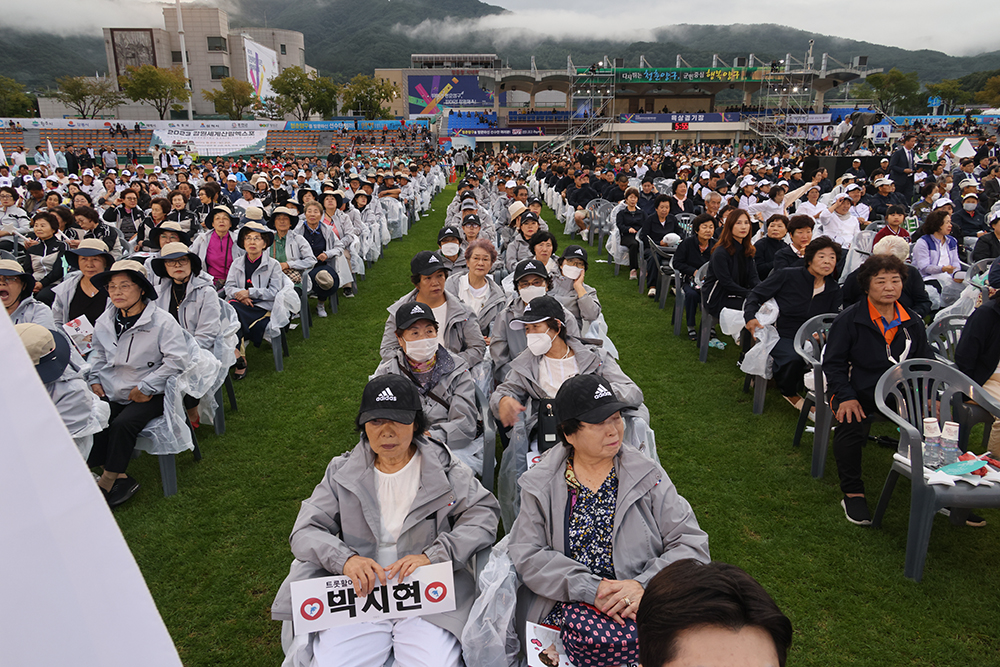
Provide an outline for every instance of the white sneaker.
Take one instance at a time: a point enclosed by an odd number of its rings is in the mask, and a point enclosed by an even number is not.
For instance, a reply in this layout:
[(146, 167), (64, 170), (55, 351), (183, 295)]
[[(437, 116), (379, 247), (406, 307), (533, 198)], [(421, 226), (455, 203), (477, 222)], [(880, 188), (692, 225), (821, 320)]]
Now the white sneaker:
[(580, 236), (583, 241), (585, 241), (585, 242), (589, 240), (589, 229), (585, 229), (580, 232)]
[(656, 295), (656, 290), (655, 286), (649, 289), (647, 293), (647, 296), (651, 297), (655, 297)]
[(317, 307), (317, 316), (321, 318), (326, 318), (328, 315), (326, 310), (323, 304), (319, 304)]

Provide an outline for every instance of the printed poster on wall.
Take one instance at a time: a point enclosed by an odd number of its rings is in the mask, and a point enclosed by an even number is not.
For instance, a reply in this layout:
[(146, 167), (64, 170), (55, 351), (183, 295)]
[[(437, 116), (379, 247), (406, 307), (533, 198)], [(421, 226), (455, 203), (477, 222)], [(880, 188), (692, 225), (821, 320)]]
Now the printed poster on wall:
[(260, 99), (270, 98), (275, 94), (270, 85), (270, 79), (280, 74), (277, 55), (275, 51), (244, 37), (244, 46), (246, 57), (246, 64), (248, 80), (252, 86), (256, 97)]
[(435, 76), (409, 75), (408, 80), (409, 112), (410, 116), (419, 115), (431, 115), (455, 109), (479, 107), (493, 107), (494, 101), (493, 91), (480, 88), (478, 76), (471, 75), (449, 76), (433, 75)]
[(155, 129), (151, 136), (150, 149), (157, 145), (183, 151), (196, 153), (201, 156), (222, 157), (236, 155), (257, 154), (264, 153), (267, 136), (267, 130), (199, 130), (177, 129)]

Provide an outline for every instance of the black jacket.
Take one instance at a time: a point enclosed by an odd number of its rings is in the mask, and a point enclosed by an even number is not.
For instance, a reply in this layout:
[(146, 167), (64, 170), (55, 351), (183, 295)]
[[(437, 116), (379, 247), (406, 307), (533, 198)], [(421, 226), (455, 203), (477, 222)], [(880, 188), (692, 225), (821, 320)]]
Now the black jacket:
[(778, 252), (784, 248), (790, 246), (781, 239), (774, 239), (766, 236), (758, 240), (755, 245), (756, 250), (755, 257), (758, 273), (761, 280), (765, 279), (771, 274), (774, 267), (775, 258)]
[(567, 191), (567, 201), (574, 207), (585, 207), (591, 200), (600, 198), (598, 193), (588, 183), (579, 188), (576, 188), (571, 191)]
[(707, 296), (708, 311), (713, 317), (717, 317), (722, 308), (722, 302), (727, 297), (745, 297), (760, 282), (754, 258), (745, 255), (742, 246), (738, 247), (733, 255), (720, 246), (712, 252), (703, 288)]
[(954, 212), (952, 216), (952, 230), (951, 234), (959, 243), (961, 247), (965, 236), (976, 236), (979, 232), (984, 231), (990, 232), (992, 231), (986, 223), (984, 218), (977, 210), (970, 213), (966, 211), (959, 204)]
[(670, 199), (670, 215), (676, 215), (682, 213), (694, 213), (696, 204), (690, 195), (684, 199), (683, 206), (676, 198), (672, 197)]
[(805, 267), (793, 267), (772, 272), (768, 278), (756, 286), (748, 295), (744, 307), (745, 322), (755, 319), (760, 306), (769, 299), (774, 298), (778, 305), (780, 313), (775, 325), (781, 338), (793, 338), (804, 322), (816, 315), (839, 312), (841, 305), (841, 287), (833, 275), (826, 277), (824, 291), (817, 295), (813, 296), (814, 278)]
[(663, 224), (661, 224), (657, 215), (654, 212), (652, 215), (648, 215), (644, 218), (640, 232), (640, 236), (643, 240), (650, 239), (649, 243), (658, 245), (665, 235), (671, 233), (675, 233), (684, 238), (686, 235), (679, 226), (676, 219), (673, 215), (668, 215)]
[[(932, 306), (923, 278), (917, 270), (912, 267), (908, 266), (908, 274), (903, 286), (899, 302), (922, 318), (930, 314)], [(849, 306), (861, 301), (866, 301), (865, 294), (861, 289), (857, 277), (858, 269), (848, 275), (845, 279), (842, 288), (844, 307)]]
[(973, 263), (983, 259), (990, 259), (1000, 257), (1000, 240), (995, 233), (991, 232), (984, 235), (978, 239), (973, 249), (972, 258)]
[(804, 266), (805, 262), (804, 258), (799, 256), (791, 245), (786, 244), (784, 248), (779, 249), (775, 254), (773, 261), (772, 271), (793, 266)]
[(620, 236), (623, 239), (631, 235), (628, 229), (634, 229), (637, 235), (640, 231), (644, 222), (645, 216), (642, 210), (637, 207), (633, 213), (626, 206), (617, 213), (616, 222)]
[(995, 299), (984, 304), (969, 316), (956, 349), (955, 362), (959, 370), (981, 386), (993, 375), (1000, 363), (1000, 300)]
[[(710, 241), (704, 252), (701, 251), (697, 236), (692, 236), (685, 239), (678, 245), (673, 262), (673, 266), (686, 278), (691, 278), (699, 268), (710, 260), (711, 252), (713, 241)], [(668, 217), (668, 221), (672, 218)]]
[[(902, 323), (888, 350), (882, 333), (870, 317), (867, 298), (847, 308), (838, 315), (831, 325), (823, 355), (823, 371), (826, 377), (827, 395), (834, 411), (843, 401), (864, 399), (874, 404), (874, 392), (877, 382), (886, 371), (900, 361), (907, 340), (911, 343), (906, 359), (923, 358), (933, 358), (933, 353), (927, 342), (923, 321), (913, 311), (908, 311), (909, 319)], [(887, 358), (890, 351), (896, 362)]]

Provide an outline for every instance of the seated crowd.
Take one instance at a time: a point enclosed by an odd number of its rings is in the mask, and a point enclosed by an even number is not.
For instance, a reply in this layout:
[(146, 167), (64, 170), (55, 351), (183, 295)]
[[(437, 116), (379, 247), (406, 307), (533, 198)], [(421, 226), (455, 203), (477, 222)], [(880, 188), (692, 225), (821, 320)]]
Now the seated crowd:
[[(897, 190), (889, 166), (862, 177), (854, 170), (831, 182), (825, 168), (803, 169), (792, 154), (725, 155), (694, 146), (647, 153), (474, 155), (431, 246), (410, 259), (411, 290), (388, 306), (378, 365), (362, 392), (355, 422), (359, 439), (350, 451), (331, 460), (309, 499), (303, 501), (290, 535), (292, 566), (271, 607), (275, 620), (292, 620), (292, 582), (338, 574), (351, 578), (350, 599), (368, 598), (426, 565), (453, 563), (455, 611), (412, 618), (354, 623), (298, 636), (286, 644), (286, 664), (343, 665), (462, 665), (462, 632), (478, 604), (475, 561), (496, 542), (502, 516), (517, 592), (517, 632), (524, 647), (525, 621), (556, 627), (572, 664), (723, 665), (728, 651), (745, 651), (751, 664), (786, 664), (792, 625), (757, 582), (735, 566), (711, 562), (707, 535), (647, 443), (631, 434), (650, 423), (642, 390), (619, 365), (609, 339), (597, 290), (586, 282), (592, 260), (586, 244), (597, 230), (589, 204), (597, 198), (617, 205), (606, 224), (632, 279), (646, 265), (648, 294), (656, 296), (661, 262), (669, 262), (679, 277), (689, 335), (695, 340), (699, 305), (712, 328), (727, 309), (744, 324), (736, 339), (746, 353), (762, 330), (764, 305), (776, 302), (774, 377), (784, 398), (801, 410), (805, 364), (792, 342), (803, 323), (820, 314), (834, 315), (822, 362), (837, 424), (833, 443), (847, 520), (870, 524), (861, 471), (861, 449), (875, 414), (874, 385), (883, 372), (906, 358), (932, 358), (923, 318), (961, 298), (963, 242), (950, 235), (954, 210), (969, 250), (1000, 248), (997, 214), (978, 210), (979, 185), (960, 184), (956, 193), (928, 172), (935, 194), (910, 248), (905, 219), (920, 205)], [(52, 395), (108, 402), (110, 418), (86, 454), (112, 507), (126, 501), (139, 487), (125, 471), (142, 428), (171, 408), (166, 387), (190, 369), (192, 345), (214, 355), (229, 312), (239, 342), (228, 349), (236, 380), (247, 375), (245, 346), (268, 338), (268, 321), (285, 290), (306, 290), (320, 299), (355, 294), (365, 240), (381, 248), (385, 197), (424, 211), (452, 157), (386, 168), (349, 160), (330, 173), (304, 165), (212, 164), (176, 183), (121, 176), (86, 183), (93, 207), (54, 197), (38, 197), (22, 183), (0, 215), (13, 259), (0, 260), (0, 298), (15, 323), (41, 325), (21, 335)], [(974, 314), (965, 359), (1000, 351), (993, 300)], [(513, 456), (515, 499), (498, 498), (480, 480), (491, 479), (496, 443), (486, 440), (495, 423), (505, 457)], [(65, 323), (83, 318), (94, 326), (86, 345), (69, 349)], [(194, 427), (201, 397), (182, 394), (175, 403)], [(561, 249), (552, 224), (584, 239)], [(542, 197), (556, 204), (556, 218), (546, 222)], [(81, 410), (65, 401), (67, 427)], [(861, 230), (881, 233), (861, 248)]]

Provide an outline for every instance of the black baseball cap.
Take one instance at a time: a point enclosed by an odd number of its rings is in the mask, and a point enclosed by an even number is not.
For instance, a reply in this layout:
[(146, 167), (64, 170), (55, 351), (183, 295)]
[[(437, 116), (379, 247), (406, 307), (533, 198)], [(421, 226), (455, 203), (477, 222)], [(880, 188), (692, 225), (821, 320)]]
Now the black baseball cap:
[(470, 225), (475, 226), (481, 227), (482, 225), (481, 221), (478, 215), (472, 214), (465, 217), (462, 221), (462, 226)]
[(411, 261), (410, 266), (412, 275), (431, 275), (440, 270), (448, 271), (440, 257), (436, 252), (426, 251), (421, 251), (416, 254)]
[(463, 236), (460, 230), (455, 226), (450, 225), (444, 227), (439, 231), (438, 238), (438, 243), (440, 243), (446, 238), (451, 237), (457, 240), (461, 240)]
[(573, 258), (582, 260), (585, 264), (588, 264), (588, 256), (586, 250), (580, 246), (576, 245), (570, 245), (565, 248), (560, 259), (563, 260)]
[(594, 424), (602, 422), (615, 413), (633, 406), (621, 402), (615, 394), (610, 382), (601, 376), (592, 374), (585, 374), (572, 377), (563, 382), (555, 397), (554, 406), (556, 417), (560, 424), (572, 419), (576, 419), (582, 422)]
[(395, 319), (396, 329), (407, 329), (419, 320), (427, 320), (434, 324), (438, 324), (432, 310), (428, 305), (415, 301), (406, 303), (398, 307), (395, 313)]
[(387, 419), (398, 423), (409, 424), (413, 423), (417, 412), (422, 410), (420, 397), (414, 383), (404, 376), (392, 374), (388, 374), (371, 379), (364, 389), (357, 422), (363, 424), (376, 419)]
[(525, 222), (530, 221), (540, 222), (539, 216), (535, 213), (529, 211), (522, 216), (521, 221), (522, 226)]
[(523, 329), (525, 324), (531, 324), (541, 322), (550, 319), (556, 320), (562, 322), (565, 317), (565, 311), (562, 305), (554, 298), (547, 295), (534, 298), (526, 305), (522, 316), (516, 320), (512, 320), (509, 324), (509, 328), (513, 330), (518, 330)]
[(544, 264), (536, 259), (531, 258), (523, 260), (515, 266), (514, 275), (514, 280), (515, 284), (522, 278), (529, 275), (537, 275), (545, 278), (549, 278), (549, 274)]

